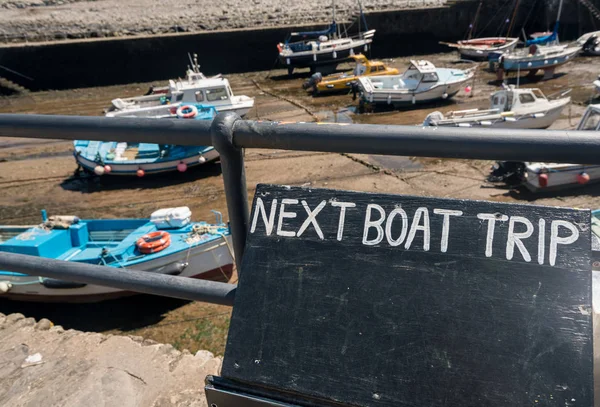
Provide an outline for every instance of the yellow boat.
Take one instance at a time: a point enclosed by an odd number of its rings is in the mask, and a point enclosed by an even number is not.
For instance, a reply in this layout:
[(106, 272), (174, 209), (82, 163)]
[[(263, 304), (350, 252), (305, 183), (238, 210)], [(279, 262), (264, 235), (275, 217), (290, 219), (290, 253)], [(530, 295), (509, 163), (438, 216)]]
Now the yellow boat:
[(324, 77), (318, 72), (313, 75), (303, 84), (303, 88), (315, 94), (330, 93), (350, 90), (354, 81), (361, 77), (367, 76), (396, 75), (400, 73), (396, 68), (392, 68), (379, 61), (370, 61), (362, 54), (349, 56), (355, 61), (356, 65), (354, 69), (350, 72), (341, 73), (330, 75)]

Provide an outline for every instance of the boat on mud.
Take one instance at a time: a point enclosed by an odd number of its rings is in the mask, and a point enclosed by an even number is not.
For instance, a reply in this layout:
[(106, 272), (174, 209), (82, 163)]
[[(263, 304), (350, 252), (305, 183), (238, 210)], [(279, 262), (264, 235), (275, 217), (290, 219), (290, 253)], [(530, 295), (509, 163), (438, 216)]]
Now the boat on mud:
[(510, 20), (510, 24), (507, 31), (506, 36), (476, 38), (472, 38), (475, 31), (483, 3), (483, 1), (479, 2), (475, 17), (469, 28), (469, 32), (466, 40), (461, 40), (456, 43), (440, 42), (442, 44), (454, 48), (458, 50), (462, 58), (473, 60), (486, 60), (491, 52), (502, 52), (512, 51), (517, 45), (519, 38), (510, 37), (510, 33), (515, 19), (514, 18), (518, 9), (518, 5), (519, 1), (517, 1), (512, 12), (513, 16)]
[[(230, 231), (219, 212), (214, 211), (217, 219), (215, 223), (191, 222), (191, 211), (186, 207), (161, 209), (153, 213), (149, 219), (99, 219), (87, 220), (72, 216), (55, 216), (47, 219), (43, 210), (43, 222), (36, 226), (0, 226), (0, 252), (15, 253), (45, 258), (112, 267), (118, 272), (127, 273), (128, 269), (193, 278), (226, 281), (231, 277), (234, 263)], [(0, 270), (0, 297), (15, 300), (50, 302), (94, 302), (134, 294), (120, 289), (72, 282)]]
[[(172, 171), (185, 172), (190, 168), (216, 160), (220, 156), (213, 146), (186, 146), (163, 144), (128, 142), (108, 142), (88, 140), (74, 140), (74, 156), (78, 166), (86, 172), (98, 175), (143, 176), (150, 174), (162, 173)], [(145, 117), (149, 120), (156, 120), (162, 118), (178, 118), (184, 120), (212, 120), (217, 113), (215, 107), (193, 104), (188, 104), (177, 107), (167, 106), (150, 107), (136, 111), (128, 111), (116, 112), (111, 116), (120, 117)]]
[(359, 1), (360, 13), (358, 20), (358, 33), (350, 37), (345, 29), (343, 34), (335, 20), (335, 1), (332, 6), (333, 17), (332, 22), (327, 29), (319, 31), (301, 32), (292, 32), (285, 41), (277, 44), (279, 63), (287, 69), (290, 76), (296, 68), (310, 68), (312, 74), (318, 69), (325, 73), (333, 72), (338, 64), (345, 61), (353, 55), (368, 51), (376, 30), (368, 30), (365, 18), (362, 12), (362, 7)]
[(180, 80), (169, 80), (168, 87), (152, 89), (147, 95), (129, 98), (119, 98), (112, 100), (112, 104), (107, 112), (107, 116), (117, 116), (119, 112), (127, 112), (138, 117), (145, 115), (150, 116), (154, 113), (153, 109), (159, 109), (165, 106), (174, 112), (179, 106), (187, 104), (205, 104), (213, 106), (220, 112), (232, 111), (241, 116), (245, 116), (254, 105), (254, 99), (244, 95), (234, 95), (228, 80), (219, 76), (208, 78), (201, 72), (195, 55), (191, 68), (186, 71), (186, 79)]
[(532, 39), (526, 41), (524, 48), (502, 53), (490, 53), (490, 59), (498, 62), (497, 79), (503, 81), (505, 72), (528, 72), (528, 76), (533, 76), (541, 69), (544, 73), (544, 79), (551, 79), (554, 75), (556, 67), (565, 64), (575, 57), (581, 50), (583, 46), (576, 42), (570, 45), (563, 45), (559, 43), (558, 32), (563, 0), (560, 0), (557, 18), (552, 32), (548, 33), (541, 33)]
[(372, 77), (358, 77), (358, 86), (361, 105), (368, 104), (384, 104), (398, 107), (413, 104), (430, 102), (436, 100), (450, 98), (457, 94), (466, 83), (474, 77), (475, 68), (470, 68), (466, 70), (446, 68), (436, 68), (431, 62), (423, 60), (411, 60), (408, 69), (402, 75), (395, 75)]
[[(535, 129), (544, 129), (548, 127), (558, 119), (564, 107), (571, 101), (570, 97), (562, 97), (554, 99), (548, 99), (540, 89), (534, 88), (516, 88), (512, 86), (496, 92), (491, 95), (489, 109), (473, 109), (458, 111), (452, 111), (445, 114), (438, 111), (429, 114), (423, 122), (423, 126), (468, 127), (489, 127)], [(568, 92), (564, 92), (559, 96), (564, 96)]]
[[(513, 187), (523, 186), (532, 192), (539, 192), (566, 189), (590, 184), (600, 181), (600, 165), (590, 165), (555, 163), (531, 162), (500, 161), (495, 164), (487, 181), (503, 183)], [(578, 131), (600, 131), (600, 105), (589, 105), (577, 128)], [(575, 131), (571, 136), (576, 137)]]
[(446, 45), (457, 48), (461, 56), (466, 59), (481, 60), (485, 60), (493, 52), (505, 52), (512, 51), (517, 46), (518, 38), (498, 37), (485, 37), (459, 41), (455, 44), (447, 43)]
[(303, 85), (303, 89), (312, 92), (314, 96), (318, 94), (348, 91), (352, 89), (359, 77), (368, 77), (399, 74), (398, 69), (387, 66), (385, 63), (378, 61), (369, 61), (363, 54), (359, 54), (349, 57), (355, 61), (355, 66), (352, 71), (324, 76), (318, 72), (312, 75)]

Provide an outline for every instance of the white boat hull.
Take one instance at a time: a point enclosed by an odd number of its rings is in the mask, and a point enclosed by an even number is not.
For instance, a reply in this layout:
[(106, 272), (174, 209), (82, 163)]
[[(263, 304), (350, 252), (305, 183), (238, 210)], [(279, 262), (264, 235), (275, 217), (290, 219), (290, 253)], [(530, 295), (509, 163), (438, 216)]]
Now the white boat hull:
[[(233, 264), (233, 258), (228, 245), (223, 237), (213, 242), (199, 245), (188, 250), (183, 250), (168, 256), (130, 267), (133, 269), (145, 271), (158, 269), (176, 263), (188, 264), (178, 277), (198, 278), (221, 281), (227, 281), (231, 275)], [(48, 288), (41, 283), (38, 276), (20, 276), (2, 276), (2, 281), (11, 283), (13, 287), (6, 293), (0, 294), (0, 298), (6, 298), (14, 300), (48, 302), (95, 302), (127, 295), (131, 295), (135, 293), (113, 288), (91, 285), (75, 288)], [(116, 269), (126, 273), (127, 269)], [(231, 246), (230, 236), (228, 240)]]
[[(487, 59), (490, 53), (495, 52), (505, 52), (514, 50), (518, 42), (517, 38), (510, 38), (504, 45), (496, 47), (486, 47), (476, 46), (465, 44), (459, 44), (458, 49), (461, 56), (467, 59)], [(478, 40), (492, 40), (495, 38), (482, 38)], [(503, 40), (506, 38), (498, 38)]]
[[(541, 192), (547, 190), (567, 189), (586, 185), (600, 181), (600, 165), (559, 164), (547, 164), (547, 172), (541, 172), (538, 168), (533, 168), (528, 164), (526, 168), (526, 176), (524, 184), (526, 188), (533, 192)], [(583, 185), (578, 181), (578, 177), (581, 173), (585, 173), (589, 175), (589, 181)], [(539, 175), (545, 173), (548, 177), (546, 187), (540, 186)]]
[(536, 117), (531, 114), (519, 116), (503, 117), (499, 114), (453, 120), (450, 119), (434, 124), (439, 127), (475, 127), (480, 128), (484, 127), (491, 128), (528, 129), (545, 129), (549, 127), (559, 118), (564, 107), (570, 99), (566, 99), (566, 102), (544, 112), (543, 117)]
[[(147, 174), (154, 174), (175, 171), (177, 171), (177, 167), (182, 161), (186, 164), (188, 168), (204, 164), (215, 160), (219, 157), (219, 153), (214, 148), (206, 153), (196, 155), (179, 160), (172, 160), (146, 164), (130, 163), (125, 162), (121, 163), (110, 162), (111, 170), (110, 175), (131, 176), (136, 176), (138, 169), (142, 169)], [(98, 163), (88, 159), (78, 154), (74, 154), (77, 163), (86, 170), (93, 172)]]
[(463, 86), (471, 77), (468, 77), (463, 80), (447, 85), (437, 85), (425, 91), (415, 93), (411, 92), (391, 90), (375, 90), (363, 96), (367, 102), (377, 104), (384, 104), (396, 106), (402, 106), (420, 103), (427, 103), (436, 100), (453, 97), (461, 90)]

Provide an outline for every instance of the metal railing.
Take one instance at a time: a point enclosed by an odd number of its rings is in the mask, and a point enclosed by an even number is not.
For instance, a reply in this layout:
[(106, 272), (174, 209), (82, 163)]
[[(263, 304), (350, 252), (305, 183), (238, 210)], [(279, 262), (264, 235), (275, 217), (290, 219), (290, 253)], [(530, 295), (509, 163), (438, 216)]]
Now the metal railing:
[[(349, 124), (263, 122), (243, 120), (234, 113), (220, 113), (212, 122), (180, 120), (0, 114), (0, 137), (16, 137), (76, 140), (80, 139), (188, 145), (214, 145), (220, 155), (225, 192), (237, 269), (240, 274), (249, 220), (249, 213), (243, 153), (243, 148), (257, 148), (430, 157), (556, 162), (582, 164), (600, 164), (600, 138), (597, 132), (556, 130), (476, 129)], [(101, 285), (138, 292), (231, 305), (235, 294), (235, 285), (129, 270), (125, 272), (119, 269), (0, 252), (0, 269), (84, 283)]]

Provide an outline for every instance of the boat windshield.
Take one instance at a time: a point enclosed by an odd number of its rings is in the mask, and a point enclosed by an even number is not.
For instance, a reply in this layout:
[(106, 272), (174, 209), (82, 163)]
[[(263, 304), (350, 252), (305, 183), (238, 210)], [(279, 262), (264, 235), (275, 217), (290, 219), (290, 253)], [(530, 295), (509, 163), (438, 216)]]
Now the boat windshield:
[(524, 93), (519, 95), (519, 100), (521, 104), (526, 104), (535, 102), (535, 99), (533, 95), (529, 93)]
[(596, 110), (590, 110), (584, 118), (579, 126), (578, 130), (591, 131), (596, 131), (600, 122), (600, 111)]
[(433, 72), (431, 73), (424, 73), (423, 76), (422, 82), (436, 82), (438, 81), (438, 77), (437, 73)]
[(206, 89), (206, 97), (208, 101), (213, 101), (226, 100), (229, 98), (228, 95), (227, 90), (223, 87), (220, 88)]
[(355, 76), (359, 76), (363, 75), (366, 71), (366, 66), (360, 63), (356, 63), (356, 65), (353, 72)]

